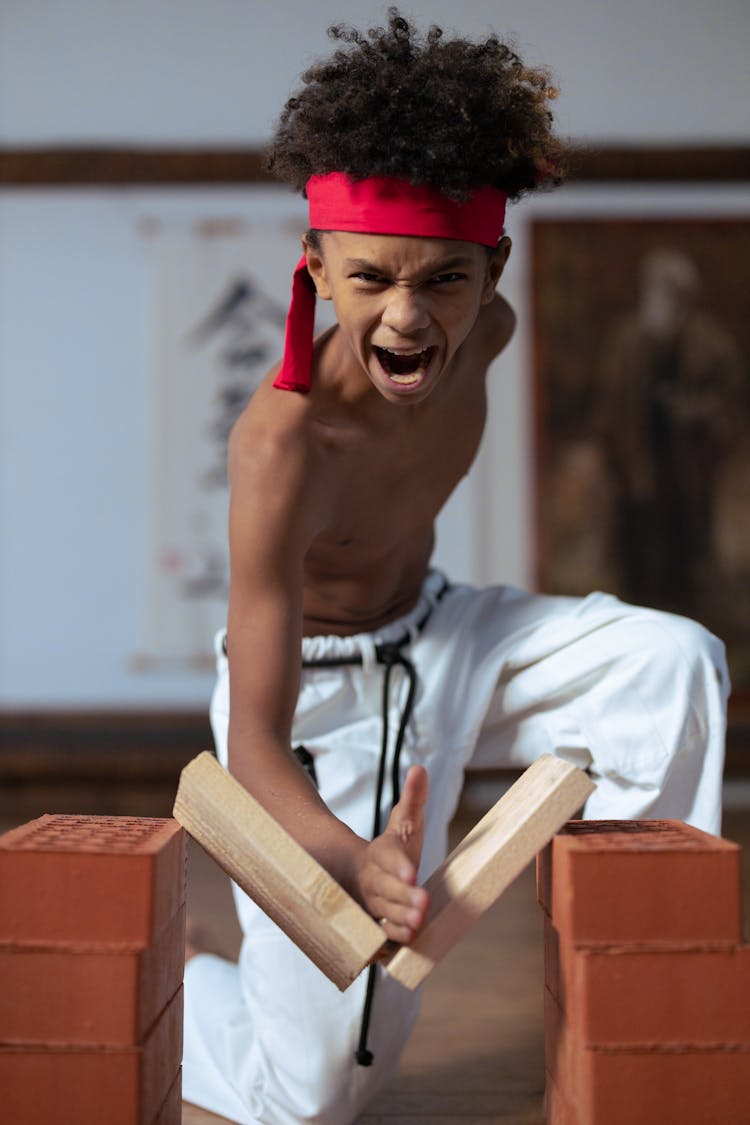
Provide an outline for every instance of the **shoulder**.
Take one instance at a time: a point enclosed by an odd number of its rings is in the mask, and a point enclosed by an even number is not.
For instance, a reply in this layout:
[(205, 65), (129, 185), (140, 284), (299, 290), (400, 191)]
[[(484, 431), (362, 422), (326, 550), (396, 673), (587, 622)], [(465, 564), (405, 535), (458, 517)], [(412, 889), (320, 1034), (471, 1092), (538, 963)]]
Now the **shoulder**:
[(495, 349), (494, 354), (498, 354), (508, 344), (514, 333), (517, 321), (516, 315), (513, 309), (505, 298), (496, 293), (491, 303), (485, 307), (485, 330), (488, 340)]
[(308, 451), (310, 443), (311, 423), (308, 396), (295, 392), (278, 389), (272, 385), (273, 371), (259, 386), (232, 429), (229, 441), (228, 457), (230, 480), (237, 469), (252, 469), (261, 470), (265, 467), (272, 467), (277, 460), (301, 459)]
[(232, 507), (235, 513), (252, 511), (264, 527), (279, 523), (294, 523), (302, 535), (314, 535), (326, 520), (327, 473), (317, 434), (314, 396), (273, 388), (271, 375), (259, 386), (231, 432), (228, 450), (228, 474)]
[(281, 367), (280, 360), (265, 375), (232, 429), (229, 445), (229, 459), (230, 475), (233, 467), (247, 464), (261, 466), (266, 463), (273, 463), (278, 457), (295, 462), (313, 453), (317, 431), (316, 420), (320, 411), (320, 386), (325, 370), (322, 360), (334, 331), (330, 329), (315, 339), (313, 389), (307, 394), (275, 387), (274, 381)]
[(475, 353), (486, 366), (506, 347), (513, 335), (516, 324), (516, 316), (511, 306), (503, 297), (496, 293), (491, 302), (481, 308), (474, 331), (474, 345)]

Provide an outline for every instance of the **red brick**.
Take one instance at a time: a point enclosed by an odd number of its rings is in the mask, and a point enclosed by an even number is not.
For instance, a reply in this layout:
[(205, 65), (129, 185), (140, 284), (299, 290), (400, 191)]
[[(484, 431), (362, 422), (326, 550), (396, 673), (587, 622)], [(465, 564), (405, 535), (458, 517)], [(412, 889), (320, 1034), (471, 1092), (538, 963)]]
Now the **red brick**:
[(553, 1080), (551, 1076), (547, 1071), (545, 1085), (545, 1099), (546, 1125), (580, 1125), (579, 1118), (574, 1108), (567, 1103), (561, 1092), (559, 1087)]
[(674, 820), (663, 821), (570, 821), (539, 858), (537, 884), (540, 903), (560, 934), (578, 944), (596, 943), (615, 944), (656, 941), (703, 943), (741, 940), (740, 847)]
[[(750, 1046), (750, 946), (699, 947), (576, 947), (563, 939), (556, 942), (553, 930), (546, 941), (547, 985), (576, 1027), (576, 1032), (587, 1045), (689, 1044), (702, 1046)], [(554, 949), (558, 950), (557, 981), (554, 970)]]
[(167, 1096), (151, 1125), (181, 1125), (182, 1113), (182, 1069), (180, 1068)]
[(565, 1012), (550, 991), (545, 987), (544, 994), (544, 1029), (545, 1063), (547, 1072), (560, 1087), (565, 1078), (564, 1070), (565, 1058), (562, 1053), (569, 1046), (570, 1036), (566, 1023)]
[(671, 1049), (656, 1045), (649, 1049), (585, 1047), (554, 998), (545, 989), (545, 1025), (547, 1066), (562, 1101), (575, 1109), (579, 1125), (747, 1125), (750, 1102), (750, 1049), (692, 1048)]
[(144, 947), (152, 944), (185, 900), (185, 833), (173, 819), (47, 815), (0, 836), (0, 943), (53, 945), (117, 943)]
[(619, 1053), (593, 1050), (584, 1052), (581, 1062), (584, 1073), (580, 1103), (582, 1125), (720, 1125), (748, 1125), (750, 1102), (750, 1052), (707, 1051), (700, 1052)]
[(156, 1123), (181, 1065), (182, 1043), (183, 1000), (181, 988), (163, 1013), (143, 1045), (138, 1047), (95, 1048), (40, 1046), (0, 1047), (0, 1083), (3, 1125), (150, 1125)]
[[(561, 939), (549, 916), (545, 913), (544, 918), (544, 980), (545, 986), (560, 1004), (564, 1004), (565, 998), (565, 992), (571, 985), (570, 981), (562, 978), (562, 969), (560, 963), (560, 951)], [(568, 943), (570, 948), (590, 948), (588, 947), (574, 947), (572, 943)]]
[[(551, 916), (551, 906), (553, 894), (552, 887), (553, 847), (556, 837), (554, 837), (536, 857), (536, 893), (538, 903), (544, 912), (546, 916)], [(559, 831), (558, 835), (566, 832), (568, 824)]]
[(162, 931), (157, 943), (146, 948), (108, 945), (99, 947), (82, 946), (65, 949), (28, 946), (0, 946), (0, 1044), (29, 1043), (124, 1046), (140, 1044), (164, 1007), (180, 986), (184, 969), (185, 933), (185, 909), (184, 905)]

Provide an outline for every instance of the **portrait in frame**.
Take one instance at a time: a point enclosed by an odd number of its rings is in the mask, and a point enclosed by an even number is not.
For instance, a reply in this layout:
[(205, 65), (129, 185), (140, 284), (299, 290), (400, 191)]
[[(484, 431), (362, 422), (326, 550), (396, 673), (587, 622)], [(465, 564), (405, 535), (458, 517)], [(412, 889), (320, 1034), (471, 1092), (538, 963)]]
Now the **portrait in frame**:
[(630, 601), (694, 617), (726, 641), (735, 700), (750, 699), (750, 284), (750, 224), (745, 216), (611, 217), (599, 215), (537, 219), (531, 228), (536, 449), (537, 583), (544, 592), (578, 595), (602, 588)]

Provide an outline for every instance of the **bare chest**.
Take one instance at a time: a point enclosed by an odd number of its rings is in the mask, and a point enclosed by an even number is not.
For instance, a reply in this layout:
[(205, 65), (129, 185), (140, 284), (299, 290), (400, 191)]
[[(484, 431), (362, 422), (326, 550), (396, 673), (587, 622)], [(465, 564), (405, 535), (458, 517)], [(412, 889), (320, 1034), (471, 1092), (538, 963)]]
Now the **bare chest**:
[(423, 543), (427, 536), (431, 538), (434, 521), (454, 489), (470, 468), (480, 444), (486, 417), (486, 403), (483, 393), (469, 406), (463, 405), (459, 413), (449, 409), (437, 413), (424, 424), (407, 426), (389, 435), (365, 432), (347, 435), (344, 441), (334, 441), (325, 453), (333, 500), (329, 524), (313, 545), (310, 559), (328, 557), (334, 552), (343, 565), (351, 565), (355, 557), (370, 560), (412, 543)]

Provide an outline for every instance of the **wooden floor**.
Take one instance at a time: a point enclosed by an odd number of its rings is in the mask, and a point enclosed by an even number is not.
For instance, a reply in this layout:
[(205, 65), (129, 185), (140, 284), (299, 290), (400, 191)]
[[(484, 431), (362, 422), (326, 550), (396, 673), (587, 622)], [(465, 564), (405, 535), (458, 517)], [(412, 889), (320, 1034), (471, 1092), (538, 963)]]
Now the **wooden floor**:
[[(423, 1010), (394, 1082), (357, 1121), (361, 1125), (544, 1125), (543, 1092), (544, 1084), (542, 918), (535, 899), (534, 870), (530, 867), (427, 981)], [(226, 878), (198, 848), (190, 845), (189, 902), (191, 911), (201, 916), (216, 943), (218, 952), (235, 957), (240, 939)], [(743, 845), (743, 879), (746, 935), (750, 918), (750, 808), (727, 810), (722, 835)], [(226, 1120), (185, 1103), (182, 1125), (218, 1125)], [(460, 838), (474, 821), (465, 815), (454, 824), (454, 837)]]

